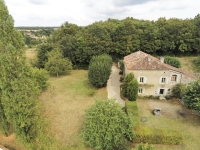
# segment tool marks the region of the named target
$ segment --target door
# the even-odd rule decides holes
[[[160,89],[159,94],[162,95],[164,94],[164,89]]]

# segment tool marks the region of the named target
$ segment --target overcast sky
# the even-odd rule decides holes
[[[15,26],[59,26],[63,23],[67,21],[78,25],[83,26],[91,24],[96,21],[105,20],[109,18],[116,19],[123,19],[127,17],[132,17],[138,19],[152,20],[156,20],[161,17],[166,17],[167,19],[176,17],[184,19],[187,18],[194,18],[200,11],[200,0],[4,0],[9,10],[9,12],[13,17],[15,21]]]

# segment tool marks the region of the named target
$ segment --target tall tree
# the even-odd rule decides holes
[[[139,49],[140,45],[140,43],[138,31],[136,28],[135,24],[133,20],[127,19],[129,20],[123,20],[116,30],[115,31],[111,36],[113,41],[113,48],[111,52],[111,55],[116,55],[118,57],[122,56],[121,57],[136,51]]]
[[[66,58],[64,58],[60,51],[57,49],[54,50],[48,53],[48,60],[45,65],[45,69],[51,73],[52,74],[57,74],[57,76],[61,73],[65,72],[67,70],[71,70],[72,68],[72,63]]]
[[[0,0],[0,61],[0,66],[1,70],[0,75],[1,80],[0,81],[0,102],[1,102],[0,106],[2,110],[0,112],[0,119],[4,121],[3,124],[5,126],[9,124],[12,124],[15,133],[17,138],[23,143],[34,141],[37,134],[37,109],[38,87],[36,86],[32,76],[32,72],[26,62],[25,55],[25,51],[21,48],[24,44],[21,34],[15,30],[14,26],[14,22],[11,16],[10,16],[3,0]],[[7,134],[7,129],[3,131]]]
[[[8,45],[3,52],[2,57],[3,66],[1,66],[1,71],[3,75],[3,78],[1,78],[2,94],[2,103],[4,107],[5,116],[7,117],[8,122],[12,124],[17,137],[22,143],[29,142],[35,138],[37,129],[35,124],[37,116],[37,102],[39,90],[36,84],[33,79],[32,73],[30,67],[26,65],[26,61],[25,57],[20,51],[15,49],[12,45]]]
[[[37,67],[40,68],[44,68],[45,66],[45,64],[48,60],[47,53],[53,50],[55,46],[53,44],[49,43],[42,43],[37,49]]]
[[[89,65],[88,76],[89,81],[96,87],[102,87],[106,85],[107,84],[107,80],[108,80],[111,73],[112,62],[112,58],[108,55],[106,54],[102,54],[104,55],[94,56],[93,56],[91,60]]]

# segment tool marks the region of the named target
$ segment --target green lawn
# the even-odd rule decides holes
[[[82,145],[82,141],[80,135],[81,130],[85,115],[84,110],[90,107],[95,101],[95,99],[107,99],[107,93],[106,88],[98,89],[98,90],[91,86],[87,78],[87,70],[74,70],[68,75],[57,77],[51,77],[49,81],[51,85],[47,91],[41,94],[40,98],[42,102],[43,112],[44,116],[51,121],[51,127],[54,134],[56,139],[57,138],[60,143],[74,147]]]
[[[180,150],[199,150],[200,148],[200,139],[199,141],[200,135],[200,119],[199,117],[192,114],[191,111],[182,106],[178,101],[168,101],[148,100],[137,100],[137,103],[139,111],[139,116],[142,117],[144,116],[148,118],[148,122],[141,122],[141,125],[150,127],[161,128],[179,130],[183,133],[184,139],[183,143],[179,145],[155,145],[156,149],[160,149],[173,150],[171,149]],[[162,116],[156,117],[152,114],[152,111],[154,107],[159,107],[161,108],[163,112]],[[185,116],[181,116],[176,112],[180,109],[183,109],[185,112]]]

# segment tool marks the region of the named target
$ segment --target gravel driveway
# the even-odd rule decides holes
[[[107,88],[108,96],[109,100],[111,98],[117,99],[116,100],[123,108],[125,105],[125,101],[121,99],[120,94],[120,84],[119,80],[120,78],[119,71],[120,71],[114,64],[112,67],[112,71],[109,79],[107,83]]]

